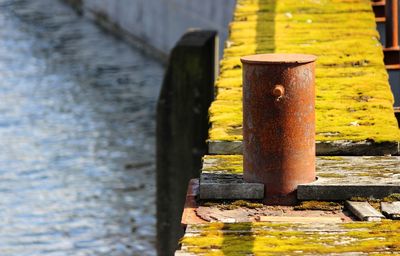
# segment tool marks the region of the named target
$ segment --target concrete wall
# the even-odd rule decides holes
[[[124,33],[128,33],[131,38],[143,45],[148,46],[162,55],[167,55],[179,39],[188,29],[193,28],[211,29],[218,30],[220,41],[220,50],[222,53],[223,45],[228,35],[228,25],[232,18],[236,0],[80,0],[84,13],[90,15],[102,23],[110,28],[120,29]]]

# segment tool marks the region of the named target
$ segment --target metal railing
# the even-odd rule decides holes
[[[399,27],[398,28],[399,17],[398,0],[386,0],[385,10],[386,22],[385,20],[386,39],[386,43],[384,51],[384,61],[386,65],[387,69],[400,69],[400,52],[398,35]]]
[[[399,21],[399,7],[398,0],[372,0],[372,7],[375,14],[377,24],[378,23],[385,22],[385,37],[384,60],[387,69],[392,70],[400,70],[400,51],[398,33],[399,35],[399,29],[398,25]]]
[[[397,97],[394,107],[394,111],[400,128],[400,117],[399,94],[397,93],[400,88],[399,80],[400,74],[400,58],[399,35],[399,29],[398,25],[399,21],[399,0],[371,0],[372,4],[372,8],[375,14],[376,21],[378,25],[378,30],[380,31],[382,38],[382,44],[384,44],[384,61],[386,68],[389,72],[389,80],[391,84],[391,88],[394,93],[394,96]]]

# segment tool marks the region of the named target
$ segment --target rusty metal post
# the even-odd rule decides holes
[[[249,182],[265,183],[265,191],[264,202],[268,204],[292,204],[295,199],[296,191],[298,184],[308,183],[315,180],[315,76],[314,72],[316,57],[312,55],[294,54],[262,54],[247,56],[241,58],[243,65],[243,139],[244,179]]]

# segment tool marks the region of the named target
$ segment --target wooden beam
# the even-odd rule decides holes
[[[395,201],[397,202],[381,202],[381,209],[383,214],[387,217],[393,219],[400,219],[400,201]]]
[[[316,154],[320,156],[345,155],[359,156],[390,155],[400,155],[399,146],[399,142],[385,142],[379,143],[371,141],[361,141],[357,142],[349,141],[342,141],[320,142],[316,141]],[[210,154],[242,154],[242,141],[216,141],[208,140],[208,148]]]
[[[314,182],[307,184],[299,184],[297,191],[297,196],[299,200],[348,200],[353,197],[366,197],[383,198],[394,193],[400,193],[400,156],[365,156],[361,157],[351,156],[334,156],[332,157],[317,157],[316,167],[316,171],[318,179]],[[242,155],[236,155],[224,156],[222,155],[206,155],[203,160],[203,165],[200,186],[200,192],[203,186],[207,186],[210,184],[215,184],[231,186],[243,186],[238,184],[243,184],[243,176]],[[245,186],[254,186],[248,184]]]
[[[346,205],[347,209],[351,211],[357,218],[363,221],[379,221],[384,218],[384,216],[370,205],[368,202],[362,202],[346,201]]]

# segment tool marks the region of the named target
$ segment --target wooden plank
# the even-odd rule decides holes
[[[346,201],[346,205],[347,209],[351,211],[356,217],[363,221],[380,221],[384,216],[370,205],[368,202],[362,202]]]
[[[228,184],[224,184],[215,183],[211,184],[202,184],[200,191],[200,199],[224,199],[228,200],[237,199],[263,199],[264,195],[264,185],[256,183],[246,183]]]
[[[316,154],[320,156],[344,155],[361,156],[374,156],[395,155],[400,155],[399,146],[399,142],[384,142],[380,143],[372,141],[361,141],[357,142],[349,141],[335,141],[331,142],[316,142]]]
[[[200,199],[262,199],[264,196],[264,184],[256,183],[248,183],[244,181],[242,175],[222,174],[202,173],[200,179]]]
[[[214,231],[229,232],[235,232],[240,233],[245,232],[252,233],[256,233],[260,232],[260,236],[267,236],[272,233],[267,232],[269,231],[275,231],[290,232],[295,231],[304,232],[304,235],[308,235],[312,232],[320,233],[321,232],[343,233],[356,231],[365,232],[377,231],[370,235],[377,235],[378,231],[387,233],[389,230],[397,233],[400,228],[400,221],[388,222],[366,222],[354,221],[352,222],[331,223],[317,222],[314,224],[298,222],[296,223],[287,223],[280,225],[268,222],[235,223],[231,224],[216,222],[204,224],[200,224],[188,225],[186,231],[185,235],[192,237],[197,236],[201,236],[209,231],[215,235],[220,235]],[[357,236],[358,234],[352,233],[346,235]],[[329,240],[329,242],[338,242],[333,240]],[[276,235],[282,235],[281,233]]]
[[[383,214],[387,217],[391,219],[400,219],[400,201],[395,201],[397,202],[381,202],[381,210]]]
[[[369,156],[357,157],[359,156],[343,157],[334,156],[332,157],[317,157],[316,169],[318,180],[308,184],[301,184],[298,186],[297,197],[301,200],[348,200],[354,196],[367,197],[382,198],[394,193],[400,193],[400,156]],[[232,183],[237,183],[236,179],[242,179],[243,169],[242,163],[243,157],[240,155],[206,155],[203,160],[203,164],[201,186],[206,183],[204,177],[207,177],[209,183],[227,184]],[[215,179],[217,182],[210,181]]]
[[[182,251],[195,253],[198,255],[207,255],[211,253],[218,255],[339,255],[355,255],[386,254],[384,253],[397,254],[400,250],[398,246],[398,231],[400,227],[400,221],[386,222],[357,222],[348,223],[283,223],[264,222],[250,223],[236,223],[232,224],[222,223],[213,223],[202,225],[189,225],[182,241]]]
[[[400,157],[390,156],[385,157],[321,157],[317,158],[317,172],[318,180],[312,183],[299,185],[297,195],[299,200],[349,200],[352,196],[382,198],[394,193],[400,193]]]
[[[299,200],[348,200],[353,197],[367,197],[382,198],[394,193],[400,193],[400,157],[390,156],[384,156],[382,157],[323,157],[317,158],[317,172],[318,180],[312,183],[299,185],[297,195]]]
[[[365,156],[373,156],[396,155],[400,155],[400,151],[399,142],[386,142],[380,143],[368,141],[352,142],[354,141],[335,141],[331,142],[316,142],[316,154],[320,156],[342,155]],[[242,154],[243,149],[242,146],[242,141],[217,141],[209,140],[208,144],[209,154]]]
[[[180,251],[176,251],[174,255],[175,256],[194,256],[197,254],[186,252],[179,250]]]
[[[317,181],[313,183],[307,184],[302,184],[298,186],[297,193],[297,198],[300,200],[347,200],[353,197],[366,197],[383,198],[388,196],[394,193],[400,193],[400,184],[393,184],[393,185],[385,183],[370,184],[355,184],[356,179],[352,182],[339,184],[336,179],[329,178],[322,184]],[[375,179],[371,179],[372,182]]]
[[[209,154],[228,154],[226,155],[233,154],[242,154],[243,149],[242,148],[242,141],[214,141],[210,140],[209,142],[208,140],[208,148]]]

